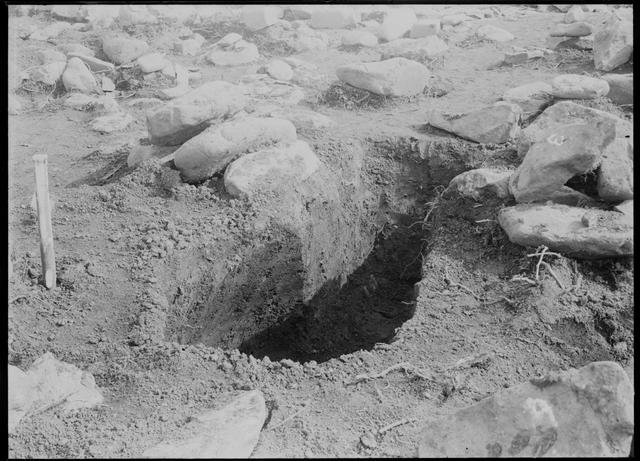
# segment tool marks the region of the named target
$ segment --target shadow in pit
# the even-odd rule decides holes
[[[424,235],[419,226],[388,226],[378,235],[373,249],[362,265],[349,277],[347,282],[341,289],[336,281],[327,282],[311,301],[282,322],[245,340],[238,349],[257,358],[268,356],[271,360],[292,359],[302,363],[312,360],[323,362],[350,352],[372,349],[376,343],[393,341],[396,329],[413,316],[415,311],[415,284],[421,280],[422,253],[424,246]]]

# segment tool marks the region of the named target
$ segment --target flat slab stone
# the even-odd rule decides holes
[[[464,114],[446,114],[433,110],[427,115],[427,124],[452,133],[463,138],[480,143],[487,143],[497,144],[506,142],[515,137],[519,130],[518,123],[522,112],[518,105],[507,103],[498,103],[498,104]]]
[[[321,162],[306,142],[302,141],[296,141],[288,145],[273,147],[243,156],[231,163],[225,172],[224,179],[225,188],[230,194],[236,197],[250,197],[260,193],[281,192],[289,190],[312,175],[321,166]]]
[[[552,375],[510,388],[452,414],[430,421],[423,430],[425,434],[418,447],[418,456],[424,458],[471,457],[626,457],[629,453],[634,426],[633,405],[633,387],[623,368],[615,362],[594,362],[582,368]]]
[[[112,62],[119,65],[120,64],[128,63],[133,61],[147,52],[149,48],[148,44],[144,41],[136,39],[120,36],[108,36],[103,39],[102,47],[105,54]]]
[[[57,360],[51,353],[47,352],[35,361],[26,373],[14,366],[9,366],[8,373],[8,391],[9,433],[13,432],[22,418],[31,411],[60,405],[64,411],[68,411],[95,406],[103,401],[102,395],[95,383],[94,377],[89,373],[81,370],[73,365]]]
[[[604,96],[609,92],[609,85],[605,80],[576,74],[565,74],[555,77],[552,81],[553,94],[556,98],[575,99],[593,99]]]
[[[515,37],[514,35],[507,31],[498,27],[489,25],[486,25],[481,27],[476,31],[476,35],[481,38],[487,40],[498,42],[505,42],[513,40]]]
[[[575,258],[591,259],[608,257],[633,256],[633,220],[629,216],[619,212],[568,206],[559,204],[521,204],[513,207],[502,208],[498,216],[498,221],[507,234],[511,242],[528,247],[546,246],[553,251],[559,252]]]
[[[62,76],[62,81],[66,90],[69,91],[79,91],[84,93],[88,93],[98,91],[98,84],[95,78],[85,63],[79,58],[74,57],[69,60]]]
[[[627,74],[606,74],[602,76],[602,79],[606,81],[609,85],[610,90],[607,96],[610,100],[616,104],[623,105],[633,105],[633,76],[632,72]]]
[[[81,60],[88,66],[91,71],[96,72],[112,72],[116,70],[114,64],[96,58],[92,56],[85,55],[77,52],[69,52],[67,57],[71,58],[75,57]]]
[[[586,36],[591,34],[593,30],[591,25],[585,22],[575,22],[568,24],[564,24],[560,23],[555,25],[555,26],[550,33],[550,36],[555,37],[579,37]]]
[[[172,441],[165,441],[144,451],[142,456],[148,458],[249,458],[258,441],[261,430],[267,415],[265,403],[262,392],[256,390],[243,393],[222,409],[206,411],[198,415],[186,426],[185,431],[191,432],[184,439]]]
[[[350,64],[337,67],[336,74],[339,80],[357,88],[363,89],[379,95],[390,96],[412,96],[423,91],[431,74],[427,68],[421,64],[404,58],[398,57],[379,62]]]
[[[172,100],[164,105],[147,111],[146,115],[150,141],[154,144],[161,145],[178,145],[204,130],[213,122],[235,114],[246,107],[247,100],[240,87],[224,81],[208,82],[180,97]]]
[[[246,117],[241,119],[225,122],[219,125],[211,127],[186,142],[174,154],[174,163],[181,172],[184,179],[188,181],[200,181],[206,179],[224,168],[232,161],[243,154],[260,150],[280,142],[291,143],[297,139],[296,130],[293,124],[287,120],[271,118]]]
[[[514,103],[520,106],[526,116],[536,113],[552,102],[552,86],[545,82],[532,82],[507,90],[503,95],[502,100],[509,102]]]
[[[532,202],[546,199],[552,194],[558,190],[572,177],[594,170],[602,160],[602,153],[605,149],[615,138],[615,124],[609,120],[602,120],[595,123],[585,124],[560,125],[550,132],[547,138],[534,143],[528,151],[519,167],[510,179],[510,189],[517,202]]]

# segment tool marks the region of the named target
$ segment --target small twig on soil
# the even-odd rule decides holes
[[[509,280],[512,281],[521,281],[526,282],[532,285],[537,285],[539,284],[535,281],[527,277],[519,275],[515,275]]]
[[[480,220],[477,220],[474,222],[479,223],[492,222],[496,222],[496,220],[490,219],[484,219]]]
[[[390,430],[396,427],[406,424],[414,422],[418,421],[417,420],[416,418],[405,418],[407,419],[400,420],[392,423],[378,430],[378,434],[381,435]]]
[[[308,400],[303,403],[303,407],[292,415],[286,418],[277,424],[271,427],[270,430],[272,430],[283,425],[297,416],[303,412],[308,406],[310,402],[310,400]]]
[[[566,289],[555,273],[552,269],[550,265],[546,262],[542,262],[542,263],[546,268],[558,284],[561,289],[564,290]]]
[[[449,274],[445,271],[444,279],[447,284],[454,287],[457,286],[465,290],[466,291],[478,301],[481,302],[485,302],[484,298],[480,297],[474,293],[471,289],[462,284],[455,282],[452,281],[448,275]]]
[[[389,373],[396,370],[401,369],[406,372],[411,373],[423,379],[427,380],[434,381],[433,379],[423,374],[411,364],[406,362],[404,362],[392,366],[386,369],[379,373],[372,375],[363,374],[358,376],[352,381],[345,384],[350,385],[356,384],[361,382],[380,378],[385,376]]]

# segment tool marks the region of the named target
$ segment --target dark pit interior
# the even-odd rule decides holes
[[[425,246],[419,226],[410,227],[406,224],[388,224],[377,237],[374,248],[362,265],[348,277],[347,283],[341,288],[337,288],[335,283],[327,283],[307,305],[301,305],[283,322],[244,341],[238,349],[257,358],[269,357],[272,361],[287,358],[302,362],[314,361],[321,362],[362,349],[369,350],[377,343],[393,342],[396,329],[413,316],[415,305],[414,284],[421,280],[421,252]]]

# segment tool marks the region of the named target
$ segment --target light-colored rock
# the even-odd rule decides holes
[[[30,79],[34,81],[43,83],[47,85],[55,85],[57,81],[62,75],[67,65],[66,61],[56,61],[51,63],[40,66],[31,71],[30,75]]]
[[[255,104],[263,103],[267,101],[274,104],[278,104],[282,106],[292,106],[297,104],[304,99],[305,95],[304,91],[299,86],[292,84],[283,85],[275,81],[269,76],[262,74],[250,74],[241,78],[238,82],[242,89],[243,93]]]
[[[376,34],[379,39],[386,41],[391,41],[400,38],[410,31],[412,27],[416,22],[417,18],[412,8],[398,8],[390,11],[386,14],[383,21]]]
[[[149,73],[158,71],[166,67],[168,61],[165,56],[161,53],[151,53],[143,55],[136,59],[136,63],[143,73]]]
[[[390,96],[412,96],[423,91],[431,74],[427,68],[421,64],[404,58],[399,57],[383,61],[370,63],[361,63],[344,65],[337,68],[336,73],[339,80],[357,88],[363,89],[379,95]]]
[[[163,100],[170,100],[178,98],[187,94],[191,90],[190,86],[186,85],[179,86],[181,85],[171,88],[157,90],[160,96]]]
[[[521,64],[533,59],[541,58],[545,56],[545,52],[540,49],[536,49],[530,50],[519,48],[517,48],[509,52],[505,53],[503,63],[510,65]]]
[[[500,144],[514,138],[519,132],[518,124],[523,110],[517,105],[508,103],[496,103],[498,104],[464,114],[446,114],[433,109],[427,116],[427,124],[449,132],[466,139],[480,143],[490,144]]]
[[[66,30],[71,29],[71,24],[64,22],[55,22],[42,28],[39,28],[29,35],[29,39],[33,40],[46,41],[50,39],[55,38],[59,35]]]
[[[241,88],[228,82],[215,81],[206,83],[184,95],[173,100],[161,107],[147,111],[146,115],[150,141],[154,144],[167,145],[174,145],[181,144],[193,136],[204,130],[210,123],[230,116],[245,108],[247,101]]]
[[[347,31],[342,37],[342,45],[347,46],[359,46],[370,47],[378,45],[378,38],[372,33],[368,31],[364,30],[355,30],[353,31]]]
[[[243,393],[223,408],[204,412],[192,419],[187,428],[193,435],[189,438],[176,441],[164,441],[144,451],[142,457],[150,458],[249,458],[258,441],[261,429],[264,424],[267,414],[264,398],[260,391],[255,390]]]
[[[601,30],[594,34],[594,65],[597,70],[610,71],[629,61],[633,51],[633,29],[632,22],[628,20],[622,20],[614,13]]]
[[[572,99],[595,99],[606,95],[609,91],[609,85],[605,80],[576,74],[565,74],[555,77],[552,81],[552,86],[553,96],[557,98]]]
[[[475,34],[481,39],[488,40],[498,42],[504,42],[513,40],[515,38],[514,35],[507,31],[498,27],[489,25],[479,27]]]
[[[106,72],[110,73],[115,71],[115,67],[112,63],[101,60],[94,57],[80,54],[73,52],[68,53],[69,58],[78,58],[82,60],[89,68],[93,72]]]
[[[154,24],[158,22],[158,18],[150,12],[147,5],[121,5],[119,11],[118,20],[121,26],[127,26],[141,24]]]
[[[248,64],[254,62],[259,59],[260,55],[256,45],[241,39],[227,47],[215,46],[206,56],[207,61],[218,66],[232,66]]]
[[[573,23],[583,21],[587,18],[582,8],[578,5],[573,5],[567,12],[563,18],[563,22],[568,23]]]
[[[529,202],[547,199],[550,194],[558,190],[572,177],[586,173],[595,169],[601,161],[603,152],[615,138],[615,122],[603,119],[591,124],[580,124],[558,125],[554,130],[550,130],[546,139],[537,141],[531,146],[520,165],[510,180],[510,189],[517,202]]]
[[[69,91],[79,91],[85,93],[93,92],[98,90],[98,86],[95,78],[85,63],[81,59],[74,57],[69,60],[62,76],[62,81],[66,90]]]
[[[589,35],[592,33],[592,29],[591,25],[585,22],[573,22],[575,23],[565,24],[559,23],[555,25],[555,26],[550,33],[550,36],[555,37],[580,37]]]
[[[91,124],[91,128],[95,131],[102,133],[110,133],[123,130],[133,121],[133,117],[130,114],[122,112],[115,113],[96,118]]]
[[[32,410],[48,408],[59,405],[63,410],[68,411],[95,406],[103,402],[103,398],[91,374],[83,371],[70,364],[58,361],[51,353],[46,353],[37,359],[26,373],[15,367],[9,367],[8,379],[9,391],[9,433],[13,432],[22,417]]]
[[[297,139],[296,130],[293,124],[287,120],[272,118],[245,117],[238,120],[233,120],[209,128],[186,142],[174,154],[174,163],[181,172],[184,179],[189,182],[196,182],[204,180],[223,169],[232,161],[244,154],[257,151],[281,142],[290,143]]]
[[[440,21],[441,25],[456,26],[472,19],[468,16],[464,14],[452,14],[450,15],[446,15],[442,17]]]
[[[80,93],[72,93],[64,102],[64,106],[79,110],[83,110],[88,105],[96,102],[98,98],[97,97],[84,94]]]
[[[481,168],[464,172],[458,175],[451,180],[447,189],[452,190],[463,196],[479,200],[486,194],[494,195],[500,198],[506,198],[510,196],[509,185],[508,187],[509,179],[512,173],[511,171],[501,171],[488,168]]]
[[[600,167],[600,172],[617,172],[619,175],[613,176],[606,174],[600,176],[598,189],[600,197],[612,201],[626,199],[633,195],[633,162],[629,158],[629,152],[633,152],[633,126],[631,122],[622,119],[606,112],[590,108],[568,101],[563,101],[550,106],[532,123],[523,130],[518,140],[518,154],[520,158],[524,157],[535,143],[546,140],[562,126],[568,124],[579,124],[591,126],[604,122],[612,122],[615,139],[601,152]],[[621,162],[628,165],[620,169]]]
[[[178,40],[174,45],[174,51],[178,52],[179,54],[184,55],[195,56],[200,49],[205,40],[203,36],[199,34],[195,34],[192,38],[182,40]]]
[[[360,20],[361,16],[360,12],[356,11],[353,7],[349,6],[327,5],[317,5],[313,11],[309,26],[313,28],[342,29],[354,25]]]
[[[633,183],[634,159],[632,143],[627,143],[627,148],[626,152],[621,149],[616,151],[612,149],[605,153],[598,173],[598,185],[597,183],[598,196],[602,199],[612,202],[623,200],[628,200],[633,198]]]
[[[551,201],[556,204],[561,204],[571,206],[577,206],[581,207],[592,206],[599,206],[596,200],[578,191],[567,186],[563,186],[556,191],[551,193],[544,201],[545,202]]]
[[[293,71],[290,65],[283,61],[279,59],[274,59],[267,64],[265,68],[267,74],[275,79],[285,81],[290,81],[293,77]]]
[[[101,87],[104,92],[111,92],[115,91],[115,85],[113,81],[109,78],[105,76],[102,76],[101,81]]]
[[[158,18],[169,20],[180,24],[190,20],[193,21],[197,20],[198,13],[196,8],[194,5],[174,4],[150,4],[148,6],[149,12]]]
[[[321,162],[306,142],[302,141],[297,141],[285,146],[276,146],[243,156],[231,163],[224,174],[224,182],[226,190],[235,197],[254,196],[262,193],[279,192],[290,189],[311,176],[321,166]]]
[[[283,10],[278,6],[256,5],[242,7],[242,23],[250,30],[255,31],[263,29],[277,22],[283,15]]]
[[[314,9],[314,7],[310,5],[289,5],[286,9],[286,17],[292,20],[306,20],[311,19],[312,14]]]
[[[153,157],[155,152],[156,146],[148,145],[137,145],[132,148],[127,158],[127,164],[130,169]]]
[[[633,386],[623,368],[615,362],[593,362],[583,367],[549,375],[503,390],[471,406],[460,409],[453,414],[431,419],[422,431],[424,435],[419,444],[418,456],[424,458],[468,457],[474,458],[523,457],[567,457],[626,457],[629,452],[634,427]]]
[[[440,32],[440,20],[436,18],[432,18],[428,19],[424,19],[417,22],[411,27],[410,38],[421,38],[436,35]]]
[[[55,62],[66,62],[67,59],[64,53],[51,49],[44,49],[37,52],[37,56],[41,64],[47,64]]]
[[[105,54],[113,63],[118,64],[130,63],[147,52],[149,48],[148,44],[142,40],[119,36],[108,36],[103,39],[102,45]]]
[[[553,4],[552,7],[556,10],[562,13],[567,13],[572,6],[571,4]]]
[[[633,73],[626,74],[605,74],[600,77],[609,84],[609,91],[606,96],[613,102],[620,105],[633,105]]]
[[[607,211],[555,204],[544,205],[540,204],[521,204],[504,208],[498,213],[498,221],[507,234],[511,242],[520,245],[534,248],[544,245],[553,251],[562,253],[574,258],[595,258],[625,256],[633,256],[633,222],[627,215],[614,211]]]
[[[532,82],[507,90],[503,95],[502,100],[520,105],[525,116],[529,116],[538,112],[546,107],[552,100],[552,86],[545,82]]]
[[[77,43],[72,43],[70,44],[62,44],[58,45],[58,49],[67,55],[73,52],[75,56],[81,55],[86,56],[90,56],[92,57],[96,54],[93,50],[81,44]]]
[[[448,45],[436,35],[433,35],[418,39],[398,39],[383,45],[380,48],[382,59],[388,59],[396,57],[400,57],[419,60],[430,59],[443,55],[448,49]]]

